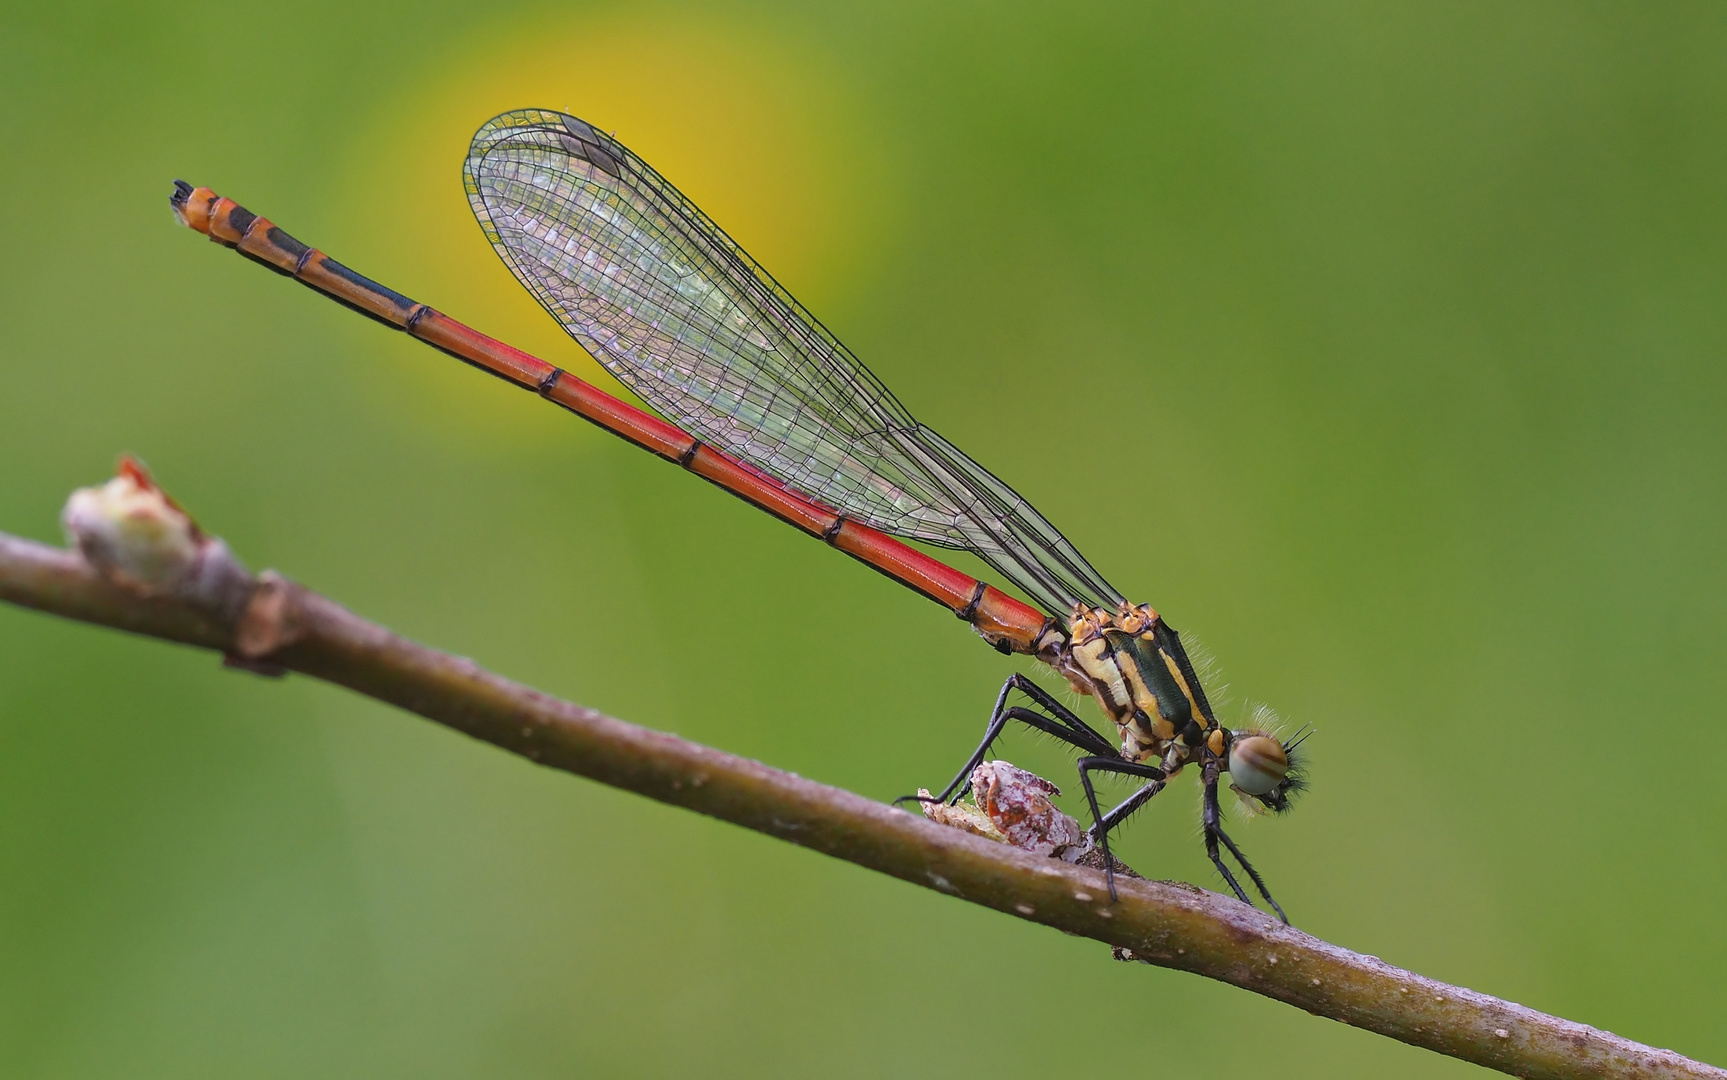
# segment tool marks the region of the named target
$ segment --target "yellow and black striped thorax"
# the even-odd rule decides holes
[[[1104,608],[1075,609],[1069,625],[1071,664],[1084,679],[1084,686],[1121,730],[1123,755],[1138,761],[1162,755],[1167,747],[1177,741],[1189,749],[1215,743],[1214,752],[1222,748],[1222,739],[1209,737],[1219,730],[1196,673],[1176,633],[1148,605],[1123,605],[1113,613]]]

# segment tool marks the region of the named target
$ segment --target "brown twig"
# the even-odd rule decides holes
[[[1119,901],[1110,904],[1103,875],[1093,868],[1029,854],[737,756],[617,720],[502,678],[468,661],[411,642],[272,572],[252,577],[219,543],[193,528],[158,581],[143,581],[118,570],[70,519],[80,550],[63,550],[0,534],[0,599],[46,612],[221,652],[238,666],[269,672],[295,670],[385,701],[544,764],[716,817],[984,906],[1108,944],[1136,959],[1213,978],[1388,1037],[1523,1077],[1727,1077],[1727,1071],[1469,990],[1447,985],[1321,941],[1235,900],[1182,883],[1117,879]],[[160,513],[181,513],[163,497]]]

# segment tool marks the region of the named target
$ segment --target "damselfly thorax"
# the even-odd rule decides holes
[[[1205,746],[1208,734],[1220,730],[1200,699],[1196,680],[1190,683],[1166,626],[1149,605],[1123,606],[1116,610],[1076,608],[1070,620],[1064,673],[1072,685],[1093,697],[1119,730],[1122,758],[1131,761],[1164,760],[1170,772],[1187,760],[1186,753]]]
[[[1168,777],[1177,774],[1185,765],[1206,758],[1219,761],[1238,789],[1250,794],[1266,795],[1288,773],[1288,756],[1280,742],[1257,730],[1235,731],[1223,727],[1215,717],[1196,670],[1176,634],[1149,605],[1123,604],[1116,609],[1074,607],[1064,640],[1049,642],[1042,656],[1080,693],[1093,698],[1117,729],[1122,759],[1134,763],[1157,762]]]

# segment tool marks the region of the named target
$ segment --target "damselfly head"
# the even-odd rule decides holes
[[[1248,803],[1276,813],[1286,812],[1290,807],[1292,798],[1306,787],[1306,776],[1300,746],[1311,732],[1304,728],[1286,740],[1267,730],[1239,730],[1232,732],[1226,767],[1234,790]]]
[[[1289,770],[1289,760],[1282,744],[1272,737],[1262,734],[1250,734],[1243,736],[1238,734],[1231,744],[1228,755],[1228,768],[1233,786],[1249,795],[1264,796],[1284,782]]]

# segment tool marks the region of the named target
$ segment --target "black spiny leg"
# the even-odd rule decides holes
[[[1077,764],[1082,786],[1094,819],[1091,834],[1096,838],[1105,862],[1106,878],[1112,903],[1117,899],[1113,878],[1114,861],[1109,849],[1107,837],[1109,830],[1160,791],[1166,782],[1167,774],[1158,766],[1132,762],[1115,755],[1082,757]],[[1147,778],[1149,782],[1106,815],[1100,811],[1090,774],[1093,770]]]
[[[1157,779],[1148,783],[1104,815],[1101,821],[1094,826],[1094,832],[1107,833],[1135,812],[1166,786],[1167,779]]]
[[[943,792],[929,801],[953,803],[964,797],[970,787],[970,775],[982,761],[1008,721],[1015,720],[1050,735],[1084,752],[1108,755],[1114,752],[1112,745],[1040,687],[1016,672],[1005,681],[992,710],[982,741]],[[1027,708],[1006,706],[1009,695],[1016,688],[1053,716],[1046,716]],[[922,797],[913,795],[894,799],[895,804],[911,801],[923,801]]]
[[[1218,799],[1218,790],[1220,767],[1216,761],[1208,761],[1204,766],[1204,785],[1202,809],[1203,831],[1208,856],[1239,899],[1245,903],[1252,903],[1222,859],[1218,847],[1220,840],[1248,875],[1261,895],[1286,925],[1290,921],[1270,894],[1261,876],[1245,858],[1239,848],[1221,828],[1221,811]]]
[[[1244,903],[1251,905],[1251,902],[1222,858],[1219,849],[1219,841],[1222,831],[1219,825],[1221,814],[1216,798],[1217,770],[1215,763],[1208,763],[1205,767],[1205,774],[1202,801],[1202,820],[1204,840],[1208,856],[1236,896]]]

